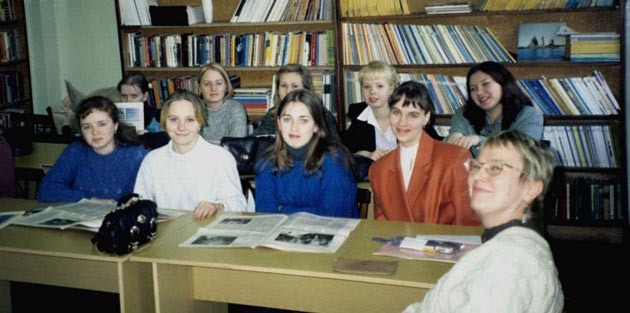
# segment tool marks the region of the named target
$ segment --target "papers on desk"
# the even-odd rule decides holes
[[[373,254],[409,259],[413,259],[455,263],[464,255],[468,252],[481,245],[481,240],[479,236],[460,236],[438,235],[418,235],[415,237],[396,237],[386,241],[382,247]]]
[[[13,224],[27,226],[62,229],[70,228],[97,232],[100,227],[105,216],[111,211],[116,209],[117,205],[93,200],[83,199],[77,202],[59,206],[37,207],[26,212],[21,216],[14,220]],[[187,213],[183,211],[159,209],[158,222],[164,221],[176,218]]]
[[[0,213],[0,229],[1,229],[8,225],[13,221],[20,217],[24,212],[25,211],[14,211],[10,212],[4,212]]]
[[[281,250],[305,252],[334,253],[343,243],[349,235],[351,231],[355,229],[360,220],[356,219],[344,218],[323,217],[307,213],[297,213],[291,215],[271,214],[251,216],[247,215],[220,215],[212,222],[205,227],[199,229],[195,234],[179,245],[185,247],[213,247],[217,248],[236,247],[245,247],[254,248],[260,246]]]

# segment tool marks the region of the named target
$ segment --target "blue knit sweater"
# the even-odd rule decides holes
[[[294,167],[283,173],[272,174],[272,162],[260,161],[257,166],[256,185],[256,196],[255,200],[257,212],[290,214],[298,212],[306,212],[323,216],[344,217],[358,217],[358,212],[356,200],[357,187],[351,171],[344,164],[340,157],[334,157],[327,153],[322,164],[321,172],[308,176],[305,173],[303,160],[294,160]]]
[[[123,147],[117,146],[114,151],[106,155],[101,155],[95,152],[93,148],[77,140],[68,146],[43,179],[40,185],[37,200],[44,202],[74,202],[84,198],[95,198],[119,200],[123,196],[132,192],[139,167],[144,157],[148,152],[144,147],[140,146]]]

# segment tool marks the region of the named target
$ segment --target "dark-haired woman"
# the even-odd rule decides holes
[[[397,87],[388,99],[390,124],[398,141],[398,147],[372,164],[369,170],[369,178],[374,196],[374,219],[379,220],[403,221],[434,224],[465,225],[479,225],[479,220],[470,207],[470,201],[465,180],[466,173],[463,162],[471,156],[468,150],[433,139],[425,129],[432,129],[431,117],[433,110],[433,105],[425,86],[415,81],[408,81]]]
[[[541,113],[532,105],[531,101],[518,87],[514,77],[508,69],[496,62],[485,62],[472,67],[467,74],[467,83],[468,99],[464,107],[460,108],[451,119],[450,134],[445,141],[471,150],[474,156],[478,155],[478,149],[488,136],[501,130],[516,129],[536,140],[542,140],[544,119]]]
[[[134,128],[119,122],[118,111],[114,103],[105,97],[96,96],[85,99],[79,104],[76,114],[82,134],[82,139],[69,145],[43,179],[38,192],[37,199],[43,202],[73,202],[85,198],[99,199],[117,201],[123,196],[133,191],[137,172],[144,157],[148,152],[138,138]]]
[[[285,213],[305,212],[325,216],[348,217],[359,217],[356,205],[356,194],[357,190],[354,174],[353,158],[346,148],[331,138],[327,130],[321,100],[313,92],[303,89],[298,89],[287,94],[280,103],[277,109],[278,114],[275,119],[277,124],[275,143],[272,150],[257,164],[256,187],[256,212]]]

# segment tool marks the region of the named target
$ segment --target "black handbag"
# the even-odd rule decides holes
[[[107,214],[104,219],[96,235],[91,239],[100,251],[122,255],[132,252],[142,245],[152,240],[156,234],[157,230],[157,219],[158,215],[156,202],[148,200],[140,200],[137,194],[132,194],[124,197],[118,202],[117,209]]]
[[[221,145],[233,155],[236,160],[238,171],[240,175],[253,175],[257,160],[275,143],[275,136],[248,136],[246,137],[223,137],[221,140]]]

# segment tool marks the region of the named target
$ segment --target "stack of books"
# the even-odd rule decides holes
[[[263,114],[267,111],[271,104],[271,88],[236,88],[234,91],[234,95],[233,99],[243,104],[248,114]]]
[[[425,7],[426,14],[444,14],[467,13],[471,13],[472,9],[469,3],[450,3],[452,4],[429,5]]]
[[[317,20],[332,20],[332,2],[328,0],[241,0],[236,10],[230,20],[231,23],[254,23],[267,22],[290,21]]]
[[[595,33],[575,33],[570,35],[569,40],[568,58],[573,62],[620,62],[620,36],[618,33],[610,32],[597,32]]]

